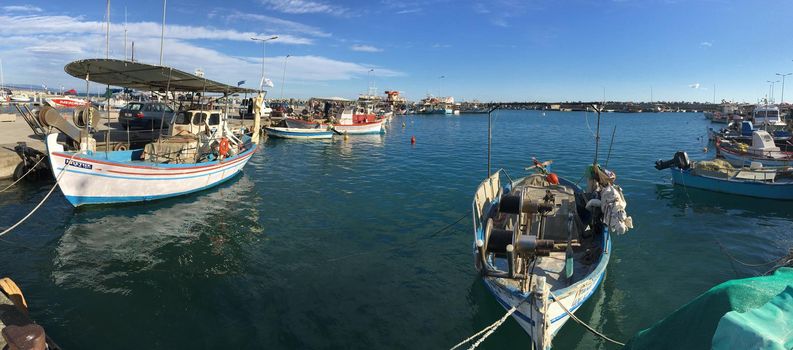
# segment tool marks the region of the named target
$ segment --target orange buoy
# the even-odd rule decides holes
[[[554,173],[550,173],[546,176],[546,180],[551,184],[555,185],[559,184],[559,180],[556,174]]]
[[[415,144],[416,142],[415,136],[412,136],[411,139],[411,144]]]

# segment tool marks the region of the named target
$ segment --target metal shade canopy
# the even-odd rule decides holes
[[[206,92],[232,94],[237,93],[254,93],[259,91],[251,89],[236,87],[211,80],[173,68],[115,59],[87,59],[71,62],[63,68],[68,74],[80,79],[85,79],[97,83],[140,90],[157,91],[175,91]]]

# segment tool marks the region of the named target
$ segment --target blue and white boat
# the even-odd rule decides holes
[[[97,144],[103,141],[92,138],[89,128],[100,119],[95,115],[84,131],[65,121],[57,111],[49,107],[41,109],[39,120],[62,131],[47,135],[46,145],[53,174],[62,193],[72,205],[101,204],[146,201],[182,195],[213,187],[238,175],[257,149],[258,132],[252,137],[230,131],[225,114],[218,108],[210,108],[198,101],[200,106],[187,108],[178,112],[169,123],[166,134],[147,144],[143,149],[123,150],[97,150]],[[90,77],[90,81],[108,85],[139,89],[159,90],[167,85],[171,89],[181,91],[203,91],[227,94],[249,90],[230,86],[170,68],[120,60],[100,59],[74,61],[65,67],[67,73],[80,78]],[[57,141],[61,133],[70,141],[63,145]]]
[[[488,289],[495,298],[530,336],[533,349],[550,350],[553,338],[574,313],[592,296],[604,279],[612,248],[610,233],[622,234],[633,227],[632,220],[625,211],[627,205],[621,188],[615,184],[616,175],[598,165],[596,144],[595,160],[588,169],[586,191],[574,183],[549,172],[550,161],[542,164],[536,160],[527,170],[534,169],[539,173],[515,180],[500,170],[488,176],[477,188],[472,204],[474,241],[473,250],[475,265]],[[593,107],[598,113],[598,136],[601,109],[593,103]]]
[[[265,127],[266,134],[271,137],[293,139],[329,139],[333,137],[334,132],[335,131],[321,128],[301,128],[279,127]]]
[[[728,163],[721,161],[690,161],[685,152],[677,152],[673,159],[665,161],[661,160],[657,161],[655,167],[659,170],[670,169],[672,174],[672,181],[675,185],[737,195],[784,200],[793,200],[793,169],[787,168],[762,167],[758,162],[749,167],[734,168]]]
[[[537,174],[513,181],[502,170],[486,178],[477,189],[473,202],[473,223],[475,264],[487,288],[504,308],[515,312],[511,315],[529,335],[535,349],[550,349],[552,339],[573,314],[592,296],[604,279],[612,248],[610,232],[623,233],[632,226],[632,221],[625,213],[625,201],[620,188],[613,184],[614,178],[598,166],[590,167],[589,190],[585,191],[573,183],[549,173]],[[502,178],[507,179],[508,183],[502,183]]]

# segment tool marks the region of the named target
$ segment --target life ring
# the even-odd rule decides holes
[[[228,139],[224,137],[220,139],[218,152],[221,157],[225,157],[227,156],[230,149],[230,145]]]

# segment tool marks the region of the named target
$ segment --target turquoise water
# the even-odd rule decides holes
[[[469,213],[473,190],[486,175],[487,115],[466,115],[459,117],[397,117],[384,135],[322,141],[267,140],[239,177],[217,188],[188,196],[144,204],[72,209],[57,190],[36,215],[0,242],[0,274],[12,277],[24,290],[32,315],[62,347],[78,349],[144,348],[359,348],[363,349],[448,348],[499,318],[504,312],[479,281],[470,252],[472,235]],[[694,160],[713,156],[702,151],[707,122],[701,114],[603,114],[601,163],[605,162],[614,125],[618,129],[608,167],[618,173],[636,227],[626,235],[613,237],[614,251],[604,284],[576,315],[608,335],[623,341],[714,285],[732,278],[753,276],[768,269],[737,264],[721,252],[717,239],[732,255],[746,262],[764,262],[784,254],[793,243],[793,212],[789,203],[736,197],[670,186],[668,173],[655,171],[653,162],[685,149]],[[576,182],[593,156],[595,119],[592,114],[521,111],[496,112],[493,131],[493,169],[506,168],[514,178],[535,157],[554,160],[554,171]],[[42,198],[51,184],[24,184],[0,195],[0,228],[13,224]],[[570,321],[553,341],[557,349],[612,348]],[[482,344],[485,349],[528,346],[528,338],[512,319]],[[437,231],[463,217],[450,230]]]

